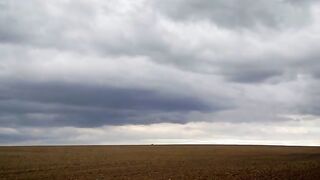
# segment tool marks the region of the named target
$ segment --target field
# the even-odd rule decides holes
[[[270,146],[233,146],[211,145],[150,145],[148,146],[57,146],[35,147],[0,147],[0,179],[172,179],[255,179],[320,179],[320,147],[292,147]]]

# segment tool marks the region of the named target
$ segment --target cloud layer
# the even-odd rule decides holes
[[[113,133],[102,134],[111,142],[125,142],[124,127],[146,126],[178,132],[180,126],[192,126],[193,123],[228,124],[234,129],[242,128],[241,123],[262,125],[270,122],[272,127],[294,121],[287,116],[312,116],[313,121],[317,123],[320,115],[319,105],[320,53],[320,10],[318,1],[276,0],[264,1],[247,0],[243,1],[235,0],[197,1],[185,0],[139,1],[118,0],[102,1],[98,0],[90,1],[59,0],[51,1],[32,0],[27,2],[3,0],[0,5],[0,143],[4,144],[33,142],[46,143],[70,143],[55,135],[49,140],[27,134],[26,129],[41,132],[45,129],[56,130],[64,134],[74,130],[82,133],[71,134],[73,138],[80,138],[91,132],[97,133],[110,128]],[[151,136],[148,140],[135,131],[137,138],[127,143],[156,141],[160,136]],[[222,128],[220,134],[229,134],[233,138],[238,137],[236,131],[229,128]],[[208,129],[193,125],[206,135],[217,128]],[[187,139],[193,142],[205,137],[190,135]],[[309,120],[304,120],[300,128],[309,129]],[[261,137],[259,142],[263,143],[263,133],[257,131],[252,136]],[[94,137],[78,140],[83,143],[89,143]],[[294,139],[289,138],[284,140],[295,144]],[[317,131],[307,137],[314,139]],[[266,140],[274,137],[266,135]]]

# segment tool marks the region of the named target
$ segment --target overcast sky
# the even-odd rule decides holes
[[[211,143],[246,144],[320,145],[320,2],[316,0],[132,0],[0,0],[0,145],[60,144],[139,144],[162,143]]]

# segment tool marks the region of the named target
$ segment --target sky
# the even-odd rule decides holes
[[[315,0],[114,0],[27,0],[0,0],[0,145],[129,144],[266,144],[289,145],[320,145],[320,2]]]

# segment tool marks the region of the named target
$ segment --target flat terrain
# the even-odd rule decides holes
[[[151,145],[149,146],[65,146],[31,147],[0,147],[0,179],[113,179],[224,179],[320,179],[320,147],[292,147],[270,146],[237,146],[203,145],[175,145],[165,146]]]

